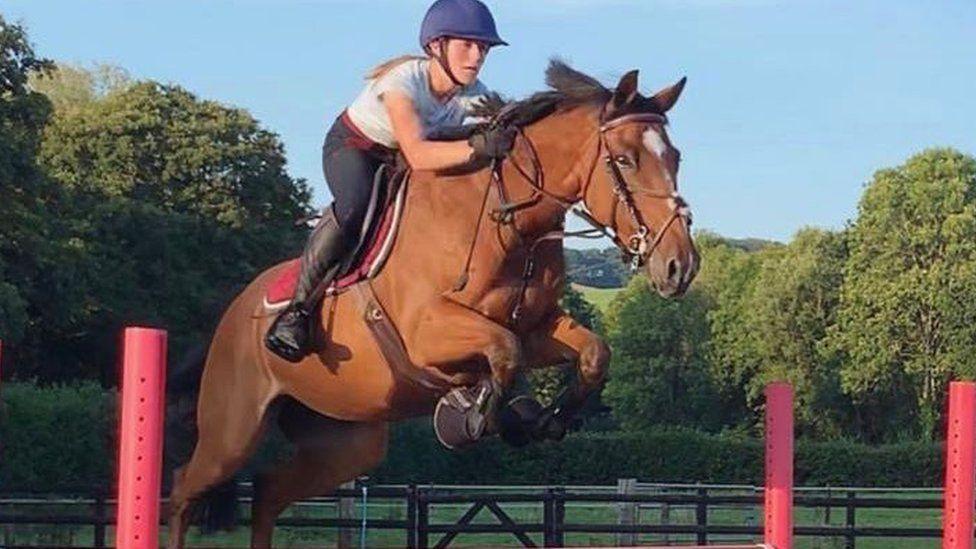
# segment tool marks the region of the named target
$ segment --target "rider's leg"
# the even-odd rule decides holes
[[[265,339],[267,348],[287,361],[298,362],[312,351],[313,338],[310,333],[312,315],[325,289],[337,275],[346,255],[355,244],[369,201],[375,173],[380,164],[379,160],[368,152],[349,146],[330,147],[328,140],[323,152],[323,168],[335,201],[326,211],[310,237],[301,258],[301,269],[294,297],[289,305],[270,327]]]

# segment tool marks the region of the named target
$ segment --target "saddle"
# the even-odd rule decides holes
[[[372,192],[358,242],[343,264],[337,277],[323,295],[327,296],[339,294],[361,281],[373,278],[381,269],[392,247],[402,212],[410,170],[402,156],[388,157],[375,174]],[[299,257],[289,262],[277,278],[267,288],[264,303],[266,310],[273,312],[285,307],[292,297],[296,288],[300,266]],[[484,128],[484,124],[469,124],[461,126],[438,127],[428,135],[427,139],[435,141],[450,141],[466,139]],[[464,165],[461,170],[470,171],[472,166]],[[455,173],[452,169],[444,173]]]
[[[371,197],[357,244],[341,266],[340,273],[324,292],[325,298],[352,291],[365,322],[384,357],[400,377],[426,389],[439,393],[445,393],[452,385],[448,376],[436,369],[416,366],[410,361],[400,336],[374,292],[370,282],[381,270],[392,249],[403,211],[410,171],[406,167],[384,164],[376,173]],[[287,263],[278,276],[270,282],[265,291],[263,307],[266,314],[274,314],[285,308],[294,294],[300,269],[300,259],[296,258]]]
[[[325,291],[324,296],[335,295],[349,289],[358,282],[372,278],[380,272],[392,246],[402,212],[409,169],[384,164],[377,170],[369,203],[357,242],[341,266],[339,274]],[[276,311],[286,306],[294,294],[300,269],[300,259],[296,258],[288,262],[277,278],[268,285],[265,295],[264,306],[269,311]]]

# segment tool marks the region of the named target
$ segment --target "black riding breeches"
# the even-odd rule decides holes
[[[349,127],[349,123],[341,116],[335,120],[326,137],[323,147],[323,170],[325,178],[334,198],[333,207],[339,224],[347,234],[358,234],[368,208],[374,182],[374,176],[390,151],[381,149],[379,145],[371,144]]]

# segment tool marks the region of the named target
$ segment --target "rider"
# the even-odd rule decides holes
[[[488,92],[477,77],[491,47],[508,44],[498,36],[494,20],[488,8],[478,0],[436,0],[428,10],[421,26],[420,44],[427,56],[402,56],[380,65],[368,74],[366,86],[355,100],[334,122],[323,144],[323,170],[334,199],[311,234],[300,259],[301,269],[292,302],[270,327],[265,339],[268,349],[290,362],[298,362],[311,352],[311,318],[324,290],[337,275],[345,255],[354,246],[367,209],[376,169],[398,149],[413,170],[434,170],[503,157],[511,148],[514,138],[513,130],[491,128],[475,134],[465,141],[432,141],[427,138],[432,131],[462,124],[476,101]]]

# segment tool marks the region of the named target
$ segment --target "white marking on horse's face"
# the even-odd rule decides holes
[[[663,158],[663,155],[667,149],[667,146],[664,140],[658,131],[654,127],[649,127],[644,131],[642,139],[643,143],[648,150],[659,158]]]
[[[668,150],[668,146],[659,131],[653,127],[649,127],[643,132],[642,141],[647,150],[656,156],[660,160],[661,172],[666,182],[668,182],[672,189],[676,187],[671,174],[664,164],[664,153]]]

